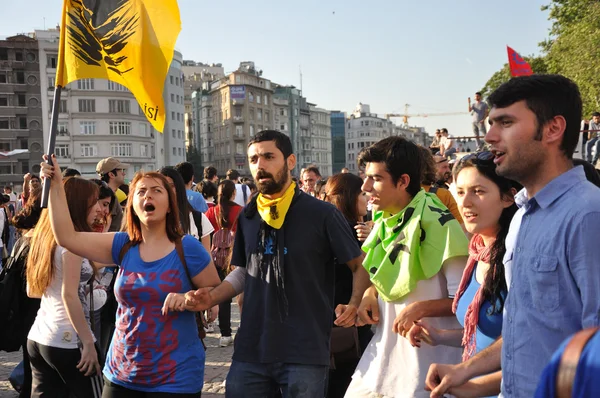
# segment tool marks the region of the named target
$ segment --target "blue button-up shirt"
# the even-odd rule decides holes
[[[518,193],[515,199],[520,208],[513,219],[506,241],[507,250],[504,260],[509,291],[505,305],[503,318],[502,377],[502,397],[532,397],[544,367],[564,339],[582,328],[600,325],[600,189],[587,181],[582,166],[572,169],[551,181],[530,200],[525,189]]]

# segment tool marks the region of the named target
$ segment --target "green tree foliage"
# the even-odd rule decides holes
[[[194,146],[190,145],[187,149],[186,160],[193,165],[195,174],[195,178],[198,180],[202,179],[203,173],[204,168],[202,164],[201,154]]]
[[[600,111],[600,0],[551,0],[550,4],[542,7],[543,11],[549,10],[549,19],[553,22],[548,38],[539,45],[543,55],[538,57],[525,57],[532,67],[534,73],[557,73],[570,78],[578,84],[581,92],[584,104],[584,114],[587,118],[594,111]],[[495,73],[488,81],[482,90],[485,98],[500,85],[511,78],[508,63],[502,69]]]

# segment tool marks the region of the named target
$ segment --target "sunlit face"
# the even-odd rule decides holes
[[[358,195],[357,202],[357,212],[360,217],[362,217],[366,216],[368,211],[367,207],[369,200],[369,198],[367,192],[362,192]]]
[[[495,155],[496,173],[507,178],[523,183],[531,176],[539,172],[544,162],[544,158],[548,155],[541,139],[535,139],[543,134],[538,127],[536,116],[527,106],[525,100],[515,103],[505,108],[492,108],[489,115],[490,127],[485,137],[486,142],[492,145],[490,149]]]
[[[600,124],[600,116],[593,116],[592,119],[595,124]]]
[[[30,190],[34,190],[40,187],[41,184],[39,179],[35,178],[32,178],[29,183],[30,189]]]
[[[475,100],[479,102],[480,100],[481,102],[481,95],[477,94],[476,93],[474,97],[475,99]]]
[[[110,212],[110,207],[111,199],[110,197],[108,198],[100,199],[98,202],[102,212],[102,217],[107,217]]]
[[[165,220],[168,212],[170,211],[169,204],[169,197],[167,189],[160,180],[149,177],[145,177],[138,181],[135,187],[134,196],[133,208],[141,223],[145,225],[155,222]]]
[[[480,234],[485,237],[496,237],[499,227],[499,220],[503,210],[513,204],[513,198],[503,197],[497,185],[478,171],[476,167],[464,167],[456,177],[457,204],[465,225],[466,230],[472,234]]]
[[[100,220],[103,216],[103,211],[100,204],[100,201],[95,201],[93,205],[90,208],[87,215],[87,224],[91,227],[89,228],[93,228],[97,221],[98,220]]]
[[[438,161],[436,156],[436,162],[437,174],[436,174],[438,181],[448,181],[451,176],[451,172],[449,163],[447,160],[443,159]]]
[[[125,180],[126,174],[126,169],[120,168],[122,169],[115,169],[114,179],[116,184],[119,185],[123,185]]]
[[[312,171],[307,171],[309,172],[304,172],[303,177],[303,182],[306,187],[307,191],[312,192],[315,190],[316,184],[319,179],[319,177]]]
[[[408,175],[402,175],[397,184],[394,184],[391,174],[387,170],[385,163],[381,162],[377,163],[366,163],[365,172],[366,176],[361,190],[371,195],[371,202],[381,210],[388,212],[395,213],[400,210],[399,205],[402,201],[402,191],[405,191],[409,181]]]
[[[274,141],[262,141],[264,142],[253,143],[248,149],[248,157],[251,173],[256,183],[258,191],[265,195],[271,195],[276,194],[282,191],[291,177],[289,171],[295,167],[295,156],[292,154],[285,160],[283,154],[277,147]]]

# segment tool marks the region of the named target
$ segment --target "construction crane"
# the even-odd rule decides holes
[[[457,112],[435,113],[411,114],[408,113],[408,109],[411,104],[405,104],[405,110],[404,114],[397,114],[393,113],[385,115],[387,119],[394,117],[399,117],[403,118],[404,126],[408,126],[408,119],[411,117],[420,117],[443,116],[466,115],[470,113],[466,112]]]

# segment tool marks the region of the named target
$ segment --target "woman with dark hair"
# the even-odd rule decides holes
[[[102,210],[102,217],[95,221],[93,228],[94,232],[107,232],[110,226],[112,221],[111,214],[115,205],[117,205],[116,200],[116,195],[108,185],[107,183],[99,179],[91,179],[90,181],[94,182],[99,188],[99,199],[98,197],[99,204]]]
[[[86,286],[95,273],[94,264],[58,244],[52,230],[49,212],[44,210],[33,233],[26,267],[27,285],[27,293],[30,297],[41,298],[40,308],[28,335],[27,348],[32,370],[32,397],[49,396],[99,397],[101,392],[100,366],[95,346],[95,338],[90,325],[90,313],[86,293]],[[93,183],[83,179],[72,177],[65,179],[63,188],[62,180],[57,182],[65,194],[65,202],[64,216],[72,222],[72,228],[77,231],[91,232],[94,221],[99,217],[101,212],[98,202],[98,187]]]
[[[138,172],[131,183],[126,212],[126,232],[110,233],[89,233],[75,230],[69,217],[62,181],[56,157],[52,155],[53,166],[42,162],[42,174],[51,181],[49,208],[53,231],[58,243],[74,253],[99,263],[120,265],[114,291],[118,301],[116,328],[103,372],[105,377],[103,398],[125,397],[130,398],[161,397],[200,398],[203,383],[205,352],[198,335],[193,308],[185,306],[185,293],[201,287],[211,287],[220,284],[215,268],[210,265],[210,257],[198,240],[183,233],[176,195],[163,174]]]
[[[243,208],[234,202],[236,194],[236,187],[234,182],[230,180],[223,180],[218,187],[218,204],[208,209],[207,216],[215,230],[215,235],[213,235],[213,253],[217,240],[221,241],[221,235],[227,233],[225,230],[231,231],[231,237],[233,237],[237,228],[237,219]],[[219,325],[221,336],[219,343],[221,347],[225,347],[233,343],[231,325],[231,299],[219,304]],[[224,280],[227,274],[230,263],[217,266],[220,279]],[[219,265],[218,261],[215,265]]]
[[[41,212],[41,200],[42,190],[40,186],[36,189],[33,189],[24,208],[15,215],[12,220],[13,225],[22,236],[15,244],[12,253],[14,264],[22,278],[22,288],[19,294],[19,300],[21,312],[22,326],[22,331],[18,332],[22,339],[22,348],[24,377],[23,382],[20,387],[19,398],[27,398],[31,397],[32,383],[32,374],[29,357],[27,350],[27,337],[36,317],[36,315],[40,307],[40,299],[28,297],[26,291],[26,281],[25,277],[27,258],[29,254],[30,244],[34,229],[40,218]]]
[[[506,252],[505,241],[513,215],[518,211],[513,198],[520,186],[515,182],[499,176],[495,172],[494,156],[490,151],[472,153],[463,157],[454,168],[454,176],[457,188],[458,206],[464,221],[466,230],[473,235],[469,247],[469,258],[454,300],[453,310],[464,329],[449,330],[437,329],[424,319],[416,322],[407,335],[412,345],[420,347],[422,340],[431,345],[447,345],[464,348],[463,362],[490,345],[501,335],[502,325],[502,313],[507,292],[503,259]],[[488,394],[498,394],[500,383],[497,391],[489,391]]]
[[[331,203],[341,211],[352,230],[357,230],[357,239],[360,243],[366,239],[370,230],[364,232],[362,228],[367,228],[362,221],[367,214],[367,207],[368,201],[366,193],[361,190],[363,182],[358,176],[348,173],[341,173],[330,177],[321,191],[323,200]],[[352,376],[360,358],[358,357],[342,360],[336,358],[336,353],[332,353],[335,364],[335,369],[330,371],[327,398],[343,397],[350,383]],[[353,274],[346,264],[336,264],[335,273],[334,308],[341,304],[349,303],[352,293]],[[359,353],[363,353],[373,335],[369,324],[355,329],[360,345]],[[336,345],[335,339],[345,337],[336,336],[336,332],[348,334],[349,330],[343,330],[334,326],[332,321],[332,346]]]
[[[208,180],[201,180],[194,188],[196,191],[202,194],[209,208],[215,206],[215,201],[218,193],[216,184]]]

